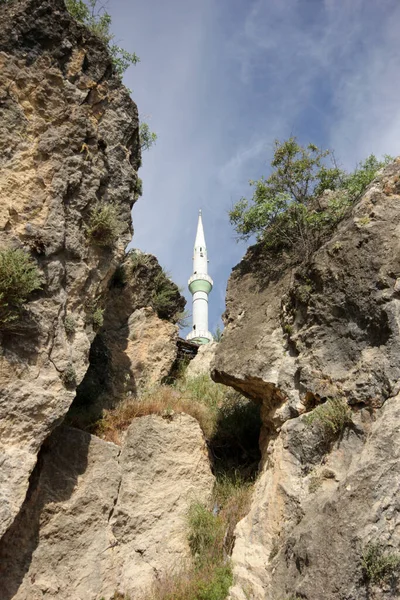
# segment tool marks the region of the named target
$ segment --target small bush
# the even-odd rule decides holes
[[[382,160],[379,160],[372,154],[357,165],[356,169],[352,173],[346,174],[341,184],[341,188],[347,192],[353,202],[361,196],[377,175],[378,171],[393,161],[393,157],[386,154]]]
[[[87,236],[90,242],[97,246],[110,248],[114,245],[120,233],[121,227],[118,219],[116,207],[111,204],[106,204],[102,202],[97,202],[91,210],[89,221],[86,230]]]
[[[370,542],[364,549],[362,557],[362,567],[364,575],[368,582],[375,583],[380,583],[389,578],[398,575],[400,567],[400,554],[386,551],[381,543],[374,543]]]
[[[143,182],[141,178],[139,177],[138,177],[136,182],[134,195],[135,193],[135,198],[138,198],[143,195]]]
[[[134,250],[129,253],[129,261],[132,272],[142,266],[148,269],[151,265],[151,255],[145,253],[138,250]]]
[[[225,600],[233,580],[231,568],[228,562],[227,564],[218,566],[214,564],[206,565],[201,569],[188,568],[179,572],[168,575],[164,577],[154,585],[152,592],[150,594],[149,600]]]
[[[0,250],[0,325],[10,324],[18,318],[21,310],[30,295],[33,291],[41,288],[41,278],[40,273],[33,259],[21,249],[9,249],[7,250]]]
[[[170,319],[177,318],[177,303],[180,294],[177,286],[170,278],[164,270],[161,270],[157,275],[154,280],[155,287],[151,303],[153,308],[161,319]]]
[[[351,411],[345,400],[337,398],[327,400],[325,403],[318,406],[311,412],[305,416],[304,420],[307,425],[317,424],[324,432],[329,437],[334,437],[342,433],[345,427],[352,423],[351,415]]]
[[[63,382],[65,386],[69,387],[73,387],[76,383],[76,373],[74,367],[70,363],[63,372],[61,376]]]
[[[142,122],[139,128],[139,132],[140,146],[142,151],[148,150],[156,143],[157,139],[157,135],[153,132],[151,132],[148,123]]]
[[[67,315],[64,320],[64,327],[66,334],[70,336],[74,334],[76,330],[76,322],[72,315]]]
[[[103,326],[104,320],[104,309],[97,307],[92,314],[92,323],[95,330],[99,329]]]
[[[284,250],[289,251],[298,259],[308,258],[313,251],[319,247],[366,189],[375,177],[380,169],[390,162],[391,157],[385,156],[383,160],[378,160],[373,154],[358,165],[355,171],[349,174],[337,167],[333,154],[330,150],[322,150],[312,143],[305,146],[299,144],[294,136],[282,142],[276,140],[270,176],[250,181],[253,192],[251,199],[241,198],[233,207],[229,214],[230,220],[240,238],[245,240],[254,235],[270,252],[278,253]]]

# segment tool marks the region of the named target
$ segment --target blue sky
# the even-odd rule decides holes
[[[120,45],[140,56],[141,62],[127,71],[124,80],[139,108],[140,115],[159,136],[156,146],[144,154],[141,172],[144,193],[133,209],[134,236],[132,245],[155,255],[179,285],[184,286],[190,310],[190,298],[186,285],[192,266],[192,254],[198,209],[202,208],[211,274],[215,283],[210,299],[210,330],[214,330],[224,309],[226,283],[232,268],[244,254],[247,245],[236,241],[227,213],[234,202],[251,192],[247,181],[267,174],[274,139],[296,135],[303,144],[311,141],[325,148],[332,148],[343,167],[351,169],[370,153],[399,155],[400,140],[400,2],[396,0],[167,0],[109,0],[107,8],[113,19],[113,30]]]

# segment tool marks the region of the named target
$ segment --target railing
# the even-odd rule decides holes
[[[193,330],[186,336],[186,340],[191,340],[195,338],[205,338],[211,340],[209,341],[213,341],[213,337],[211,333],[208,331]]]
[[[213,281],[211,277],[207,274],[203,273],[195,273],[190,277],[188,281],[188,285],[190,285],[193,281],[200,280],[204,280],[210,283],[212,287],[213,283]]]

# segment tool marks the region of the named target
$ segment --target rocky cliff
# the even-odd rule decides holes
[[[137,108],[114,74],[109,56],[103,44],[85,28],[80,26],[69,16],[61,0],[20,0],[0,5],[0,106],[2,127],[0,134],[0,243],[3,248],[22,248],[33,256],[42,274],[42,290],[37,292],[17,329],[1,331],[1,386],[0,399],[1,445],[1,532],[10,525],[26,494],[29,476],[42,442],[65,415],[75,395],[74,388],[81,380],[87,369],[89,348],[94,336],[92,314],[102,304],[105,290],[131,236],[130,211],[134,198],[140,157]],[[95,243],[87,234],[95,207],[110,205],[119,227],[118,238],[107,246]],[[66,316],[74,321],[74,333],[68,337],[65,327]]]
[[[261,435],[262,465],[249,514],[237,527],[233,558],[235,582],[230,595],[231,600],[257,599],[360,600],[371,598],[397,598],[400,537],[399,488],[400,406],[399,402],[400,356],[399,304],[400,278],[400,162],[399,158],[380,174],[332,236],[305,264],[294,263],[289,257],[277,258],[257,246],[250,249],[242,262],[234,269],[228,285],[224,336],[217,349],[213,367],[213,379],[232,386],[262,405],[263,430]],[[371,562],[393,563],[378,576],[372,574]]]
[[[190,556],[185,526],[187,509],[192,499],[208,500],[213,483],[206,446],[198,423],[184,414],[165,419],[154,415],[135,420],[126,432],[122,447],[61,424],[77,395],[85,411],[88,407],[86,390],[115,401],[129,393],[133,395],[167,376],[176,357],[177,319],[186,302],[153,257],[136,253],[136,261],[124,252],[132,234],[130,210],[139,190],[137,171],[141,162],[137,108],[114,71],[107,49],[99,39],[69,16],[62,0],[17,0],[0,4],[0,168],[0,255],[18,249],[38,271],[41,284],[13,321],[0,320],[0,463],[0,592],[1,600],[47,598],[95,599],[121,592],[145,597],[153,582]]]

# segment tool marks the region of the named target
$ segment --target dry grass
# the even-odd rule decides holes
[[[227,595],[229,588],[232,583],[232,574],[229,564],[216,566],[215,564],[206,564],[200,569],[188,568],[166,576],[158,581],[154,586],[149,596],[146,596],[146,600],[223,600]]]
[[[119,444],[121,433],[126,430],[135,418],[153,414],[167,417],[182,412],[194,417],[199,423],[206,437],[210,437],[214,431],[216,425],[219,402],[223,400],[223,386],[214,383],[207,377],[201,376],[179,384],[179,388],[166,385],[161,385],[140,397],[129,397],[120,402],[116,408],[109,410],[104,410],[103,418],[97,422],[91,432],[106,440]]]

